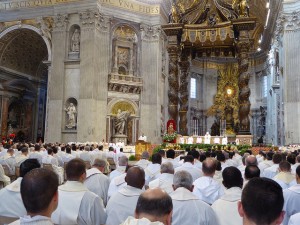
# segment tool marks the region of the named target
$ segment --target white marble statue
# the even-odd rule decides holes
[[[71,41],[71,51],[74,52],[79,52],[80,50],[80,33],[79,29],[75,29],[75,30],[72,36]]]
[[[125,134],[125,125],[131,113],[127,111],[121,111],[121,109],[118,109],[118,112],[115,119],[115,130],[116,134],[123,135],[121,134]]]
[[[65,108],[65,112],[66,111],[68,118],[67,125],[66,125],[68,128],[72,128],[76,126],[76,117],[77,111],[75,105],[72,103],[71,102],[67,108]]]

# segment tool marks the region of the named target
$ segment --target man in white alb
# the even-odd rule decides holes
[[[171,162],[166,162],[161,164],[161,176],[158,178],[154,180],[149,183],[149,188],[152,189],[156,188],[160,188],[169,194],[173,192],[173,186],[172,188],[173,183],[174,173],[174,168]]]

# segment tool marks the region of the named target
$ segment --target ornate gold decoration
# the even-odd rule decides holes
[[[114,35],[114,37],[121,38],[129,40],[135,40],[136,38],[136,32],[130,27],[126,25],[124,25],[119,27],[115,30]]]
[[[122,111],[126,111],[130,112],[132,116],[136,114],[136,113],[133,107],[130,103],[123,101],[119,101],[121,102],[117,102],[112,108],[111,113],[113,115],[117,115],[119,108]]]
[[[239,16],[244,17],[249,17],[249,9],[248,0],[233,0],[232,7],[238,14]]]
[[[239,79],[238,67],[233,64],[229,64],[223,69],[219,66],[218,73],[218,84],[217,93],[215,97],[213,106],[210,107],[207,112],[207,116],[215,116],[219,119],[226,120],[226,121],[231,120],[227,117],[232,116],[233,121],[235,127],[239,122],[239,101],[238,99],[239,87],[238,85]],[[227,134],[232,134],[232,130],[227,130]],[[227,127],[232,128],[233,127]]]

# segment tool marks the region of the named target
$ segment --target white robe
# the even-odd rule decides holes
[[[289,221],[288,225],[299,225],[300,221],[300,213],[297,213],[292,216],[291,217]]]
[[[186,188],[181,187],[176,189],[173,193],[170,194],[173,204],[172,225],[218,225],[217,219],[215,214],[211,207],[203,201],[199,200],[197,196],[196,196]]]
[[[273,179],[275,181],[283,188],[281,189],[286,189],[298,183],[296,183],[295,175],[292,174],[287,172],[281,172],[277,174]]]
[[[29,155],[30,160],[32,158],[33,158],[37,159],[42,166],[43,154],[38,151],[35,151],[31,153]]]
[[[148,185],[150,181],[157,179],[161,175],[160,170],[161,165],[159,164],[150,164],[146,167],[145,172],[145,184]]]
[[[1,180],[4,184],[5,187],[7,185],[10,184],[10,178],[9,177],[5,175],[5,172],[1,164],[0,165],[0,182]],[[1,190],[1,186],[0,188]]]
[[[149,183],[149,188],[151,189],[156,188],[160,188],[169,194],[173,192],[173,181],[174,175],[172,174],[166,173],[162,173],[160,177],[154,180]]]
[[[262,161],[262,162],[258,164],[258,166],[260,170],[260,174],[262,175],[265,169],[266,169],[274,165],[273,161],[271,160],[266,160]]]
[[[134,214],[137,202],[139,196],[143,191],[140,189],[127,185],[120,190],[114,195],[109,199],[106,210],[107,210],[107,216],[106,225],[118,225],[124,222],[128,217],[129,216],[134,216]]]
[[[26,214],[26,210],[23,204],[23,203],[20,192],[20,185],[23,177],[19,177],[18,179],[4,188],[0,190],[0,203],[1,201],[0,214],[1,216],[12,217],[13,217],[17,218]]]
[[[140,159],[135,165],[140,167],[144,169],[150,164],[152,163],[148,160],[144,159]]]
[[[182,165],[180,164],[179,163],[177,160],[171,158],[167,158],[164,162],[164,163],[168,162],[172,163],[174,169]]]
[[[40,215],[32,217],[28,215],[26,215],[19,218],[21,219],[9,224],[10,225],[28,225],[53,225],[53,223],[49,217],[41,216]]]
[[[300,184],[297,184],[283,191],[284,199],[284,205],[283,209],[285,212],[284,220],[283,221],[283,225],[287,225],[290,217],[292,215],[300,212]]]
[[[215,201],[212,205],[212,207],[218,219],[220,225],[239,225],[243,224],[243,221],[238,212],[238,201],[240,201],[242,192],[242,189],[238,187],[232,187],[232,188],[225,190],[225,194],[219,199]]]
[[[224,190],[221,184],[217,181],[212,178],[207,176],[205,176],[198,178],[194,183],[194,188],[193,192],[198,198],[207,203],[211,205],[212,204],[224,194]]]
[[[63,185],[59,186],[59,200],[57,209],[52,213],[52,219],[55,224],[77,224],[81,225],[100,224],[105,224],[106,218],[106,213],[104,207],[103,202],[101,198],[95,194],[89,191],[81,182],[75,181],[68,181]]]
[[[132,217],[133,216],[129,216],[124,223],[120,224],[123,225],[164,225],[163,223],[156,221],[157,222],[152,222],[146,218],[137,219]]]
[[[295,164],[291,166],[292,173],[295,174],[296,174],[296,170],[297,168],[300,164],[300,163],[295,163]]]
[[[96,168],[92,168],[88,170],[87,169],[87,174],[86,179],[84,182],[85,186],[92,192],[99,196],[103,201],[104,205],[108,204],[107,203],[107,196],[110,180],[109,182],[109,178]]]
[[[112,182],[113,178],[114,178],[121,175],[121,174],[125,173],[126,167],[127,166],[119,166],[115,169],[117,170],[112,171],[109,175],[110,182],[111,180]]]
[[[113,178],[109,185],[107,197],[107,201],[108,201],[110,197],[117,193],[118,191],[119,190],[126,186],[127,184],[125,180],[126,174],[127,173],[124,173],[120,175],[120,176]]]
[[[279,164],[275,164],[270,167],[265,169],[262,175],[260,176],[265,177],[266,177],[271,179],[275,177],[278,174]]]
[[[182,166],[178,167],[175,169],[175,173],[179,171],[183,171],[182,170],[189,172],[192,176],[193,178],[193,182],[194,181],[203,175],[202,171],[194,166],[193,164],[189,162],[184,162]]]

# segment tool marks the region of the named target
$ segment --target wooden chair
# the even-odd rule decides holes
[[[11,223],[19,219],[20,218],[16,218],[10,217],[0,216],[0,225],[10,224]]]
[[[42,167],[48,170],[54,171],[52,165],[52,164],[43,163]]]

